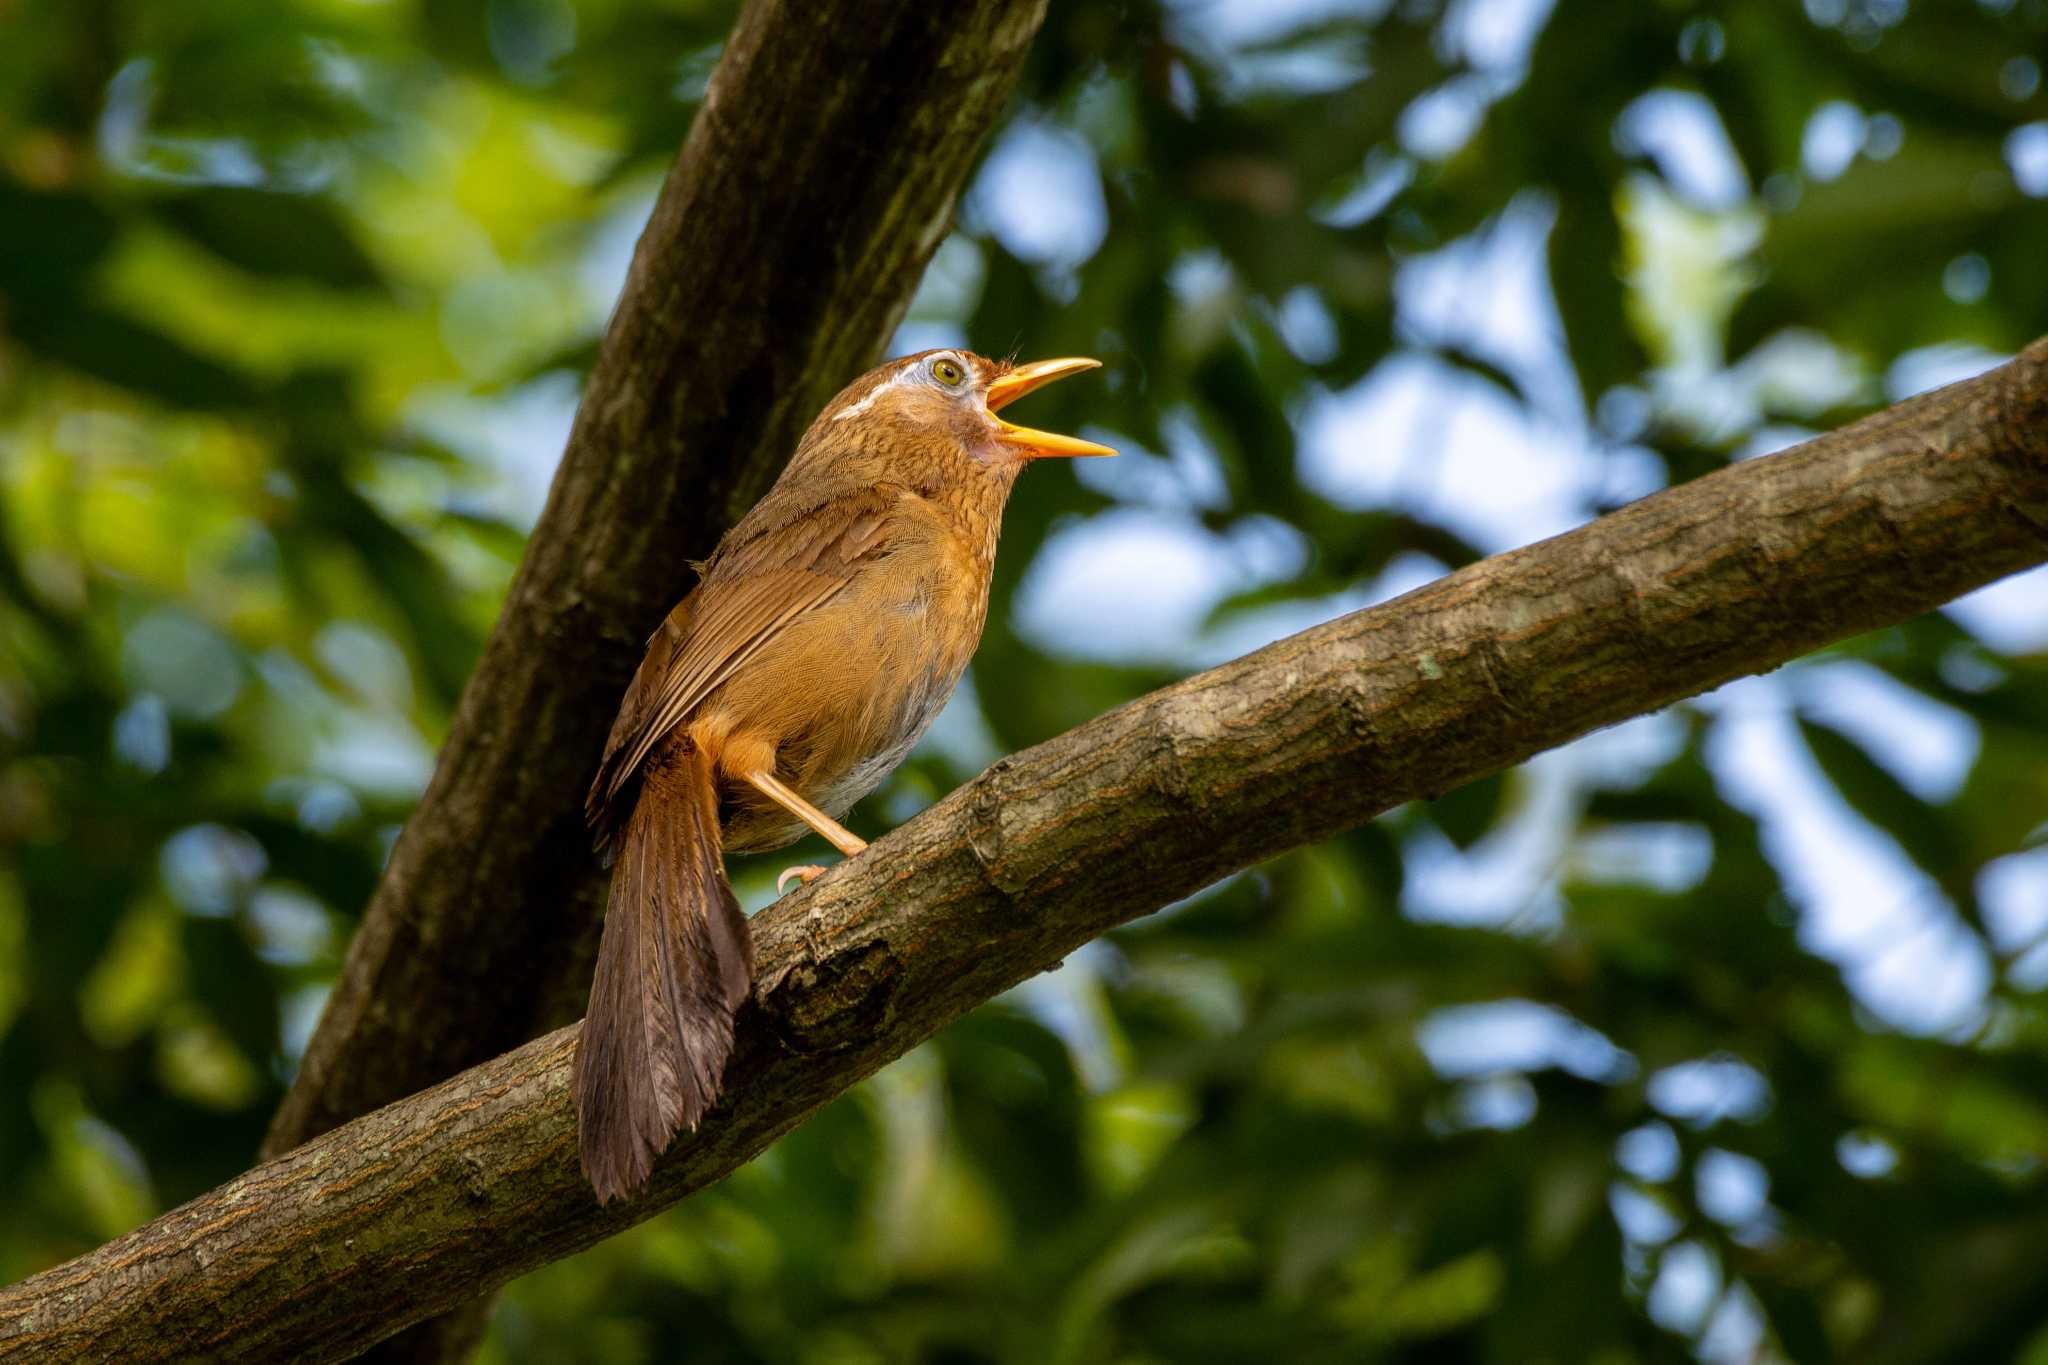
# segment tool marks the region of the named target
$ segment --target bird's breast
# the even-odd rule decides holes
[[[985,616],[986,586],[947,573],[883,594],[863,616],[867,638],[862,649],[875,664],[858,723],[846,727],[845,746],[837,760],[822,762],[812,778],[817,784],[816,804],[837,815],[870,792],[902,762],[947,704],[978,644]]]

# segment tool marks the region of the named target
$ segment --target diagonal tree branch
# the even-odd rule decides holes
[[[911,0],[751,0],[738,20],[689,135],[643,234],[551,492],[498,622],[452,722],[431,784],[399,839],[323,1018],[265,1144],[270,1155],[495,1054],[575,1015],[598,917],[580,793],[647,634],[688,585],[689,565],[767,487],[811,416],[851,376],[873,362],[907,306],[979,145],[1006,102],[1044,9],[1044,0],[970,0],[938,6]]]
[[[1138,700],[994,767],[838,871],[758,918],[760,975],[728,1077],[729,1103],[663,1164],[644,1198],[600,1209],[579,1176],[567,1078],[577,1030],[566,1028],[317,1139],[83,1257],[0,1292],[0,1359],[334,1359],[645,1218],[729,1173],[838,1093],[972,1008],[1101,934],[1237,869],[1740,675],[1770,669],[1830,641],[1913,616],[2004,574],[2048,561],[2048,341],[1997,371],[1909,402],[1792,450],[1651,497],[1571,533],[1469,567],[1393,602],[1331,622]]]

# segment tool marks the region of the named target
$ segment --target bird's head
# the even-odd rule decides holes
[[[894,460],[935,460],[945,467],[965,457],[967,469],[981,469],[1007,483],[1024,461],[1055,456],[1110,456],[1116,451],[1091,441],[1020,426],[997,415],[1008,404],[1043,385],[1099,365],[1093,358],[1063,358],[1022,364],[993,360],[962,349],[935,349],[887,362],[849,384],[820,414],[805,437],[798,459],[849,453]]]

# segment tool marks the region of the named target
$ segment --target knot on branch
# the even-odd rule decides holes
[[[1005,758],[997,761],[974,780],[969,801],[969,827],[966,842],[989,885],[1008,897],[1011,892],[999,872],[998,864],[1004,852],[1002,812],[1005,799],[1004,780],[1012,765],[1012,759]]]
[[[874,938],[819,959],[796,963],[778,977],[771,988],[753,997],[771,1031],[793,1052],[811,1054],[849,1051],[882,1035],[895,1015],[895,995],[902,978],[902,963],[886,939]]]

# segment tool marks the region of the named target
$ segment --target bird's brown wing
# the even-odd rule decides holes
[[[860,564],[887,552],[891,513],[907,492],[898,486],[883,484],[848,490],[804,508],[778,507],[773,493],[730,534],[705,567],[705,580],[677,606],[650,640],[648,650],[624,698],[586,802],[586,816],[602,839],[612,823],[614,803],[654,747],[719,685],[792,621],[826,602],[844,588]]]

